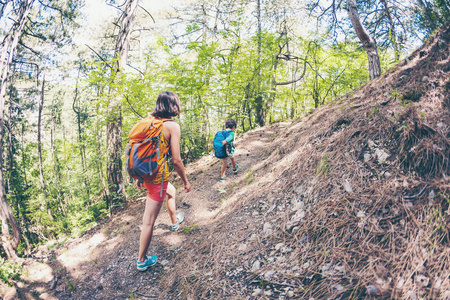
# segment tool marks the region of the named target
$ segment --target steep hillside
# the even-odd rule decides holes
[[[277,134],[263,156],[236,180],[227,182],[216,194],[224,199],[218,214],[207,224],[191,235],[173,262],[161,299],[242,299],[253,298],[348,299],[353,298],[450,299],[449,201],[450,165],[450,27],[447,26],[396,68],[350,94],[316,110],[308,116],[293,123]],[[246,134],[239,140],[238,147],[246,147],[247,139],[257,131]],[[201,174],[203,168],[198,168],[196,174]]]
[[[277,123],[245,133],[237,142],[236,159],[240,167],[237,175],[230,174],[224,182],[218,181],[220,165],[218,160],[209,155],[188,166],[187,171],[194,189],[190,194],[178,193],[178,208],[186,214],[186,220],[178,233],[170,231],[166,210],[161,210],[150,251],[159,255],[159,264],[145,272],[138,272],[135,267],[144,197],[135,198],[108,220],[75,239],[63,240],[47,247],[25,261],[23,276],[12,287],[0,286],[0,294],[5,299],[343,299],[450,299],[450,246],[449,242],[450,162],[450,27],[446,27],[402,63],[376,80],[292,123]]]

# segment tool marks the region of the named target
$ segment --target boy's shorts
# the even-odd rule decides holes
[[[161,184],[155,184],[143,183],[143,187],[147,189],[147,193],[148,197],[155,201],[156,201],[160,202],[164,200],[166,194],[169,181],[165,181],[163,184],[163,188],[162,197],[161,194]]]

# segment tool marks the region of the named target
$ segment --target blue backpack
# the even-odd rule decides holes
[[[223,130],[217,132],[214,137],[214,144],[215,156],[218,158],[225,158],[229,156],[231,151],[231,146],[228,142],[226,145],[222,145],[222,141],[226,139],[231,131],[229,130]]]

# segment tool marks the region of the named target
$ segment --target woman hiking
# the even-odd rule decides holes
[[[176,213],[176,206],[175,201],[176,189],[169,181],[169,170],[165,155],[161,155],[159,163],[161,166],[158,170],[156,176],[149,182],[143,182],[142,187],[139,180],[136,181],[136,186],[141,190],[143,186],[147,191],[145,210],[143,216],[143,223],[140,238],[139,255],[137,261],[137,270],[144,271],[157,263],[157,255],[146,256],[153,234],[154,224],[161,208],[166,194],[168,197],[166,204],[172,225],[172,230],[177,230],[184,217],[182,213]],[[160,139],[160,152],[165,153],[168,149],[171,153],[174,167],[184,184],[184,189],[186,193],[191,190],[191,186],[187,179],[180,153],[180,139],[181,133],[180,126],[172,118],[180,114],[181,110],[180,104],[180,100],[176,94],[168,91],[159,94],[154,111],[151,114],[154,118],[163,119],[163,127]]]

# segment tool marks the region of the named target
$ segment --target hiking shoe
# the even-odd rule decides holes
[[[237,169],[238,171],[239,166],[240,165],[236,164],[236,168],[235,168],[232,170],[234,174],[237,174]]]
[[[137,269],[140,271],[145,271],[151,266],[155,265],[157,261],[157,255],[152,255],[150,256],[146,256],[146,258],[145,262],[141,262],[137,260]]]
[[[174,231],[178,230],[179,226],[183,221],[184,220],[184,216],[181,212],[177,214],[177,220],[178,220],[177,224],[173,224],[171,225],[171,229]]]
[[[227,176],[225,175],[224,177],[220,177],[220,180],[223,181],[225,180]]]

